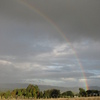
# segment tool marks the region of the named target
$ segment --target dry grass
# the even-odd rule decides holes
[[[100,97],[83,97],[77,98],[79,97],[75,98],[62,98],[52,99],[54,98],[50,99],[0,99],[1,100],[100,100]]]

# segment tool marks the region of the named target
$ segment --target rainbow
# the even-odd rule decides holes
[[[24,1],[26,0],[14,0],[20,4],[25,6],[29,9],[33,11],[38,14],[43,18],[54,27],[55,30],[58,31],[61,36],[68,42],[71,47],[73,51],[75,56],[76,56],[79,67],[80,66],[84,80],[85,89],[88,90],[89,89],[87,79],[85,74],[84,69],[80,61],[76,51],[75,50],[75,49],[66,37],[62,30],[58,27],[56,23],[53,21],[47,16],[39,10],[36,8],[34,8],[36,7],[32,5],[27,3],[27,2]]]

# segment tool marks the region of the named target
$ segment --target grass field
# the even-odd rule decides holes
[[[51,99],[0,99],[1,100],[100,100],[100,97],[81,97],[79,98],[63,98]]]

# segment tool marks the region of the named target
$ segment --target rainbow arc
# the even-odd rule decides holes
[[[84,69],[81,63],[76,51],[72,44],[71,44],[67,38],[64,33],[57,25],[54,21],[53,21],[47,16],[39,10],[35,8],[36,7],[32,5],[27,3],[27,2],[24,1],[26,0],[16,0],[16,2],[18,2],[20,4],[25,6],[29,9],[33,11],[43,18],[49,23],[53,26],[56,31],[59,32],[60,35],[65,39],[68,44],[69,42],[69,44],[73,51],[75,56],[76,56],[78,64],[79,65],[82,72],[82,73],[84,80],[84,84],[87,91],[89,89],[86,76],[84,70]]]

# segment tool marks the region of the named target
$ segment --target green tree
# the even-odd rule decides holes
[[[74,96],[74,95],[72,91],[67,91],[62,93],[62,97],[69,97],[67,96],[72,97]]]
[[[25,99],[26,93],[26,89],[23,89],[22,91],[22,95],[24,96]]]
[[[99,96],[99,91],[97,90],[87,90],[86,92],[88,96]]]
[[[7,91],[4,96],[6,99],[10,97],[11,95],[10,91]]]
[[[61,97],[60,96],[60,90],[54,89],[52,89],[51,92],[50,96],[51,95],[50,97],[55,98]]]
[[[50,98],[50,90],[45,90],[47,91],[44,91],[43,97],[46,98]]]
[[[74,97],[74,95],[72,91],[67,91],[67,96]]]
[[[31,92],[27,92],[26,95],[28,98],[32,97],[32,96]]]
[[[18,95],[17,93],[18,96],[22,96],[22,94],[21,89],[18,89]]]
[[[83,88],[79,88],[79,95],[83,97],[84,96],[86,96],[86,92]]]
[[[62,97],[67,97],[67,92],[63,92],[62,95]]]
[[[16,91],[16,89],[12,91],[11,94],[12,97],[16,98],[17,89]]]
[[[43,91],[39,92],[39,98],[43,98],[43,92],[41,92]]]
[[[28,97],[32,97],[37,98],[39,95],[39,89],[37,85],[35,86],[30,84],[26,89],[27,95]]]

